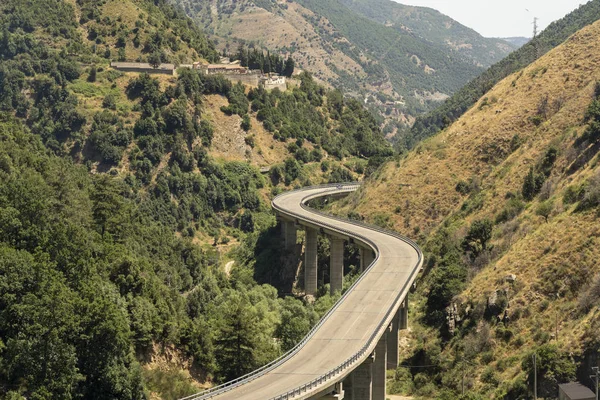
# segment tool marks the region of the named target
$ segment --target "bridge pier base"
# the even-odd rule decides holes
[[[386,400],[386,381],[387,359],[387,333],[385,333],[378,342],[375,349],[375,359],[373,364],[372,391],[372,400]]]
[[[344,240],[336,237],[330,237],[330,292],[332,295],[337,291],[341,292],[343,287],[343,271],[344,267],[343,263],[344,257]]]
[[[317,291],[317,251],[318,231],[314,229],[306,227],[305,230],[306,235],[305,242],[305,251],[304,274],[305,295],[315,295]]]
[[[297,230],[294,221],[282,221],[282,225],[285,242],[285,249],[289,251],[294,251],[296,246],[297,238]]]

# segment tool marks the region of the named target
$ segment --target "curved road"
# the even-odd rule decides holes
[[[323,214],[309,208],[305,205],[308,200],[323,196],[350,192],[358,189],[357,183],[307,188],[282,194],[274,199],[272,205],[280,216],[294,220],[303,225],[322,228],[326,233],[335,233],[352,238],[354,242],[373,249],[376,254],[376,259],[361,277],[295,350],[266,370],[251,375],[241,381],[210,393],[205,392],[187,398],[192,399],[216,398],[220,399],[245,400],[297,398],[302,399],[317,395],[341,380],[368,358],[375,348],[378,339],[385,333],[416,277],[422,265],[422,254],[416,245],[407,239],[387,232]]]

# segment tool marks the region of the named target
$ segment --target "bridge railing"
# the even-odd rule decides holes
[[[365,345],[356,353],[333,369],[309,382],[270,400],[288,400],[320,386],[344,372],[350,367],[370,355],[380,337],[392,320],[393,316],[419,270],[423,260],[423,255],[417,244],[408,238],[393,232],[360,221],[343,219],[311,208],[306,205],[309,200],[320,197],[327,196],[327,192],[316,195],[308,195],[302,199],[301,207],[317,215],[377,231],[397,238],[409,244],[417,251],[418,261],[409,279],[398,295],[393,305],[386,314],[386,318],[380,322],[377,329],[371,336]],[[252,381],[266,374],[284,363],[300,351],[337,309],[367,274],[363,273],[325,315],[320,320],[298,344],[280,357],[252,372],[233,380],[199,393],[185,397],[179,400],[200,400],[209,399]],[[364,272],[369,271],[379,258],[379,252],[375,243],[365,236],[343,229],[336,227],[323,221],[299,215],[291,211],[281,209],[276,203],[277,199],[290,194],[290,191],[273,198],[272,207],[277,211],[299,219],[306,220],[361,241],[373,248],[377,256]],[[332,188],[331,194],[354,191],[361,187],[360,183],[352,182],[348,183],[334,184],[304,187],[293,192],[309,191],[319,188]]]

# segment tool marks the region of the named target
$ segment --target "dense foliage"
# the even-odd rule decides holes
[[[572,34],[600,18],[600,1],[592,0],[577,9],[565,17],[549,25],[542,33],[506,58],[493,66],[463,87],[442,105],[436,109],[423,116],[419,117],[410,131],[403,139],[401,146],[410,148],[423,139],[433,135],[459,118],[488,91],[504,78],[530,64],[563,42]]]
[[[303,73],[300,78],[301,85],[290,92],[283,92],[276,90],[269,92],[261,88],[252,90],[248,96],[252,103],[252,110],[257,112],[257,117],[268,131],[273,132],[275,138],[284,141],[290,138],[300,139],[300,146],[304,139],[320,146],[329,153],[339,158],[351,155],[369,157],[377,155],[391,155],[391,151],[373,117],[359,102],[353,99],[343,99],[339,92],[326,93],[324,88],[316,84],[309,74]],[[320,160],[318,155],[306,153],[307,160],[302,159],[302,147],[294,150],[296,158],[307,161],[315,159]],[[325,95],[327,95],[327,110],[322,110]]]
[[[0,396],[40,399],[104,398],[109,399],[145,399],[165,379],[186,379],[172,375],[153,374],[139,365],[167,350],[188,361],[198,380],[220,381],[236,377],[267,362],[292,347],[330,306],[335,298],[324,295],[312,306],[293,297],[279,298],[277,288],[256,282],[292,285],[294,278],[270,279],[282,257],[275,219],[264,200],[268,183],[256,168],[244,162],[220,162],[209,156],[215,129],[205,116],[204,95],[223,95],[228,101],[222,112],[242,116],[242,125],[250,130],[251,97],[242,84],[182,68],[175,79],[141,74],[126,78],[123,73],[106,68],[110,58],[131,54],[177,62],[189,55],[214,60],[218,55],[200,30],[164,1],[78,1],[74,4],[44,0],[8,1],[0,5]],[[299,131],[293,157],[285,161],[285,182],[291,184],[305,173],[302,164],[324,158],[319,144],[340,147],[339,156],[386,154],[391,153],[375,123],[358,103],[336,102],[335,112],[323,107],[325,92],[306,75],[300,88],[291,93],[255,91],[278,111],[277,129],[298,128],[300,122],[314,117],[320,124],[315,132]],[[234,237],[240,240],[235,269],[224,274],[216,246]],[[110,9],[131,6],[139,7],[139,16],[109,17]],[[353,178],[346,167],[333,166],[330,179]],[[185,395],[195,388],[169,383],[172,397]],[[302,146],[301,139],[316,143],[310,152]],[[336,123],[329,127],[329,112]]]
[[[290,54],[287,59],[287,60],[277,54],[272,54],[268,51],[265,53],[255,48],[252,51],[240,43],[237,53],[233,55],[236,60],[239,60],[241,65],[252,70],[259,70],[266,74],[271,73],[276,73],[287,77],[291,77],[295,68],[295,62]]]

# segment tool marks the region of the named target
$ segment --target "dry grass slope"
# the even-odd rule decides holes
[[[551,147],[558,149],[558,157],[540,195],[524,205],[524,210],[512,220],[496,223],[491,241],[495,249],[481,270],[473,269],[466,289],[455,300],[462,313],[484,306],[493,290],[507,291],[510,328],[516,335],[509,341],[493,339],[493,360],[480,361],[468,383],[476,391],[489,391],[480,374],[486,364],[499,374],[499,382],[510,382],[522,376],[521,361],[525,353],[541,343],[549,341],[556,342],[561,349],[576,356],[582,355],[582,345],[592,323],[600,318],[600,310],[594,305],[589,312],[582,311],[580,305],[583,295],[600,272],[600,227],[597,211],[575,212],[575,205],[563,204],[565,189],[582,184],[600,172],[598,155],[581,160],[582,148],[576,150],[575,141],[586,130],[585,113],[593,98],[596,84],[600,79],[600,21],[574,35],[566,42],[523,71],[509,77],[494,88],[458,121],[446,130],[421,144],[402,161],[388,164],[356,194],[337,206],[336,212],[344,214],[354,210],[372,222],[388,221],[388,226],[426,243],[443,226],[451,226],[455,242],[461,241],[472,221],[488,218],[494,221],[512,197],[520,195],[525,177]],[[478,195],[462,195],[455,188],[461,180],[481,189]],[[536,212],[541,201],[547,198],[553,203],[548,222]],[[517,281],[509,284],[505,278],[513,273]],[[423,328],[410,338],[416,342]]]

